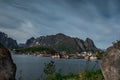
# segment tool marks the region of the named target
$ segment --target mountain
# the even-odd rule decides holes
[[[86,47],[87,50],[95,50],[96,48],[93,41],[89,38],[86,38],[85,43],[84,43]]]
[[[41,46],[49,47],[52,48],[57,51],[61,51],[76,52],[76,51],[79,52],[91,50],[97,50],[96,46],[95,46],[93,41],[89,38],[88,37],[85,41],[83,40],[78,38],[74,38],[61,33],[57,33],[59,34],[53,35],[42,36],[37,38],[33,38],[33,37],[27,40],[25,46],[26,44],[26,47]]]
[[[8,37],[8,35],[2,32],[0,32],[0,43],[4,45],[5,47],[11,49],[19,47],[18,46],[16,40],[12,39],[13,38]]]

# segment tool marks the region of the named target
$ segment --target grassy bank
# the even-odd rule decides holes
[[[47,76],[46,80],[104,80],[104,78],[102,74],[101,70],[98,70],[94,71],[82,71],[78,74],[74,74],[62,75],[59,73],[55,73],[47,75]]]
[[[56,51],[50,48],[45,47],[41,47],[37,46],[36,47],[32,47],[26,48],[15,49],[15,51],[17,54],[22,53],[26,54],[25,53],[27,54],[28,53],[32,54],[38,52],[42,52],[47,51],[45,52],[55,53]]]
[[[45,66],[44,71],[46,75],[46,79],[44,80],[104,80],[103,74],[102,74],[101,70],[89,70],[87,69],[82,71],[81,70],[79,74],[73,74],[63,75],[60,73],[55,72],[55,65],[53,61],[49,61],[51,62],[45,64]]]

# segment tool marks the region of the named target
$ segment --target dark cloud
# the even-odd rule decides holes
[[[0,0],[0,30],[6,32],[10,36],[18,40],[18,42],[25,42],[25,40],[33,36],[37,37],[41,35],[55,34],[61,32],[66,34],[70,36],[78,37],[82,39],[84,39],[87,37],[88,37],[92,38],[97,46],[97,47],[104,48],[108,47],[114,41],[120,39],[119,35],[120,33],[119,31],[120,27],[120,1],[118,0]]]

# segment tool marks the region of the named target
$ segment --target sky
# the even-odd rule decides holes
[[[4,32],[14,39],[16,39],[18,43],[25,43],[28,38],[33,37],[38,37],[46,35],[51,35],[59,33],[63,33],[69,36],[73,37],[77,37],[84,40],[88,37],[92,39],[97,47],[103,49],[105,49],[113,44],[111,43],[117,40],[120,40],[120,0],[0,0],[0,31]]]

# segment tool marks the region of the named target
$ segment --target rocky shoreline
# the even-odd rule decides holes
[[[8,49],[6,49],[1,43],[0,46],[0,80],[17,80],[15,79],[16,71],[16,66],[13,61],[10,53]]]

